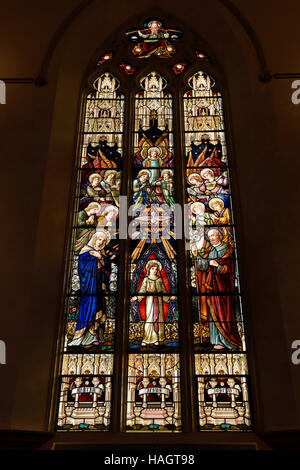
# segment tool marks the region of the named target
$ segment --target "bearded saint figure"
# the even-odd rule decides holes
[[[220,229],[213,228],[207,231],[207,238],[209,242],[209,246],[201,251],[196,260],[197,268],[197,278],[201,304],[199,313],[201,322],[209,326],[210,338],[210,342],[215,350],[227,348],[231,350],[241,349],[242,345],[237,326],[235,311],[234,286],[234,251],[231,245],[224,241],[224,232]]]

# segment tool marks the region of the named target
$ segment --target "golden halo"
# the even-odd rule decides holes
[[[173,171],[170,169],[165,169],[161,171],[161,177],[165,176],[163,175],[166,174],[171,175],[173,178]]]
[[[147,174],[148,174],[149,179],[151,177],[151,173],[150,170],[144,169],[142,170],[140,170],[137,176],[138,179],[142,174],[146,173]]]
[[[159,147],[155,146],[151,147],[149,147],[147,151],[147,155],[148,154],[153,150],[156,150],[157,151],[159,156],[161,155],[161,149]]]
[[[86,208],[86,209],[88,208],[92,209],[90,208],[96,208],[99,212],[101,208],[101,207],[99,203],[95,201],[91,201]]]
[[[210,168],[203,168],[205,169],[201,170],[200,174],[201,178],[202,178],[204,179],[202,175],[205,173],[203,172],[208,172],[208,171],[214,175],[215,175],[213,170]]]
[[[113,174],[115,177],[117,173],[117,171],[115,170],[107,170],[104,174],[104,180],[106,180],[109,176]]]
[[[102,176],[98,173],[94,173],[90,175],[89,178],[88,177],[90,183],[92,183],[93,179],[96,177],[100,179],[100,181],[102,180]]]
[[[217,198],[213,198],[209,201],[208,205],[209,204],[210,209],[214,210],[214,207],[216,203],[220,204],[222,207],[223,209],[224,207],[224,202],[221,198],[215,197]]]
[[[157,23],[159,28],[163,27],[162,26],[162,23],[160,21],[156,20],[152,20],[148,23],[148,27],[151,28],[152,23]]]
[[[194,202],[196,203],[191,204],[191,210],[193,214],[195,214],[194,209],[195,207],[199,207],[199,206],[203,208],[205,213],[205,205],[203,203],[199,202]],[[197,212],[196,213],[197,215]]]
[[[89,243],[90,243],[90,245],[94,246],[94,240],[100,238],[105,238],[106,240],[106,245],[110,242],[111,238],[111,236],[109,232],[105,230],[100,230],[96,229],[96,233],[92,236]],[[98,236],[102,234],[102,237]]]
[[[201,178],[199,174],[197,173],[193,173],[189,175],[187,179],[188,183],[191,184],[191,178],[194,178],[200,181],[201,181]]]

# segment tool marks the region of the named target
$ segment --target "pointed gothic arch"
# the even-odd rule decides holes
[[[245,412],[245,405],[249,408],[247,385],[239,383],[239,378],[232,378],[232,372],[238,370],[244,375],[247,370],[246,357],[243,351],[236,342],[234,351],[238,354],[241,349],[243,366],[233,368],[231,364],[232,359],[239,362],[239,358],[227,353],[230,346],[220,315],[229,315],[230,321],[235,323],[233,307],[224,307],[216,316],[210,317],[209,323],[214,323],[214,336],[220,338],[220,332],[227,341],[213,343],[206,341],[206,350],[199,350],[194,363],[194,351],[191,331],[196,331],[191,315],[179,316],[180,341],[167,343],[164,337],[164,351],[144,348],[151,343],[142,340],[139,353],[133,356],[128,348],[130,299],[130,281],[128,273],[128,267],[131,250],[129,240],[114,241],[114,247],[110,239],[99,247],[100,253],[98,257],[101,267],[94,265],[97,257],[94,253],[97,247],[92,242],[94,235],[103,233],[107,227],[103,222],[103,210],[108,202],[115,207],[119,207],[118,199],[120,194],[110,190],[109,201],[103,189],[109,186],[106,180],[108,171],[115,178],[122,172],[121,192],[125,195],[132,195],[132,183],[134,179],[134,156],[138,148],[132,137],[140,132],[134,122],[135,117],[133,100],[141,86],[141,79],[155,72],[165,80],[172,94],[163,99],[160,91],[151,100],[172,100],[173,104],[174,122],[171,133],[174,137],[172,149],[175,158],[174,171],[171,178],[175,186],[179,202],[183,205],[187,199],[184,189],[187,185],[185,178],[185,164],[189,170],[188,154],[193,155],[191,141],[187,144],[184,138],[188,119],[184,114],[184,96],[191,87],[190,78],[202,73],[205,83],[210,82],[208,77],[221,75],[214,65],[210,57],[204,54],[205,60],[195,54],[195,42],[187,40],[188,46],[178,47],[177,55],[166,60],[152,56],[146,59],[139,59],[123,51],[129,48],[124,39],[120,46],[107,61],[93,69],[86,81],[88,85],[82,105],[82,116],[78,142],[78,157],[81,176],[77,189],[82,219],[93,227],[83,226],[91,235],[82,242],[82,234],[78,235],[79,225],[73,225],[75,230],[73,250],[77,258],[73,266],[73,277],[78,288],[68,293],[71,300],[78,296],[77,302],[67,307],[68,316],[67,328],[62,349],[63,365],[60,393],[61,399],[58,411],[59,430],[103,430],[116,432],[141,429],[145,431],[147,426],[152,430],[193,431],[198,429],[251,430],[249,410]],[[140,362],[141,371],[146,369],[142,360],[146,360],[148,369],[151,354],[154,354],[153,375],[148,376],[142,380],[138,390],[143,390],[144,419],[132,419],[137,413],[132,406],[129,422],[125,403],[128,396],[126,381],[132,378],[131,370],[136,361]],[[180,312],[193,312],[193,298],[188,286],[193,274],[189,267],[188,257],[182,240],[178,245],[178,287],[177,299]],[[173,409],[174,417],[167,419],[168,414],[165,410],[159,417],[156,402],[167,404],[165,400],[170,394],[162,392],[169,380],[168,389],[172,390],[172,376],[177,396],[177,401],[181,406],[181,415],[177,404]],[[203,121],[201,131],[211,132],[211,128],[206,128],[202,115],[209,106],[213,106],[213,100],[220,99],[219,121],[223,121],[222,98],[216,85],[216,95],[211,94],[212,85],[207,90],[211,96],[199,95],[192,98],[204,101],[202,97],[211,99],[209,105],[202,104],[196,116],[197,121]],[[150,182],[149,191],[151,202],[147,199],[146,207],[156,202],[161,203],[152,185],[157,185],[165,164],[161,163],[158,170],[153,170],[150,162]],[[224,346],[223,356],[219,351],[219,363],[208,378],[204,378],[207,367],[206,354],[210,353],[209,363],[217,352],[210,348],[214,344]],[[211,420],[200,420],[211,406],[210,399],[212,395],[215,408],[233,408],[232,416],[223,416],[221,411]],[[219,144],[214,137],[205,142],[205,151],[211,159],[213,154],[226,145],[225,136]],[[166,375],[167,361],[177,364],[174,378],[169,367],[169,378],[165,375],[160,378],[156,376],[158,372],[156,361],[160,361],[160,367]],[[202,205],[206,204],[208,220],[213,220],[214,214],[210,210],[210,197],[205,192],[197,199]],[[215,294],[214,301],[208,303],[211,316],[214,311],[212,304],[220,303],[223,295],[229,293],[224,289]],[[187,68],[181,76],[173,71],[175,64],[186,60]],[[126,75],[120,65],[120,58],[136,70],[135,74]],[[161,247],[157,251],[166,255],[175,248],[170,245],[166,248],[166,242],[160,239]],[[157,137],[165,130],[169,138],[170,132],[166,125],[156,124]],[[90,282],[89,275],[93,269],[92,289],[97,291],[84,291],[83,284]],[[93,371],[86,368],[86,355],[94,356]],[[144,132],[151,129],[151,115],[140,126]],[[159,297],[149,291],[144,291],[152,306]],[[113,262],[117,256],[116,245],[125,256],[119,263]],[[158,400],[153,398],[152,408],[146,408],[148,397],[154,395],[162,397]],[[116,277],[117,271],[119,286],[111,292],[112,277]],[[194,381],[195,367],[198,375],[202,375],[201,387]],[[87,298],[96,296],[93,308],[87,305]],[[215,372],[221,370],[230,377],[220,377],[215,377]],[[206,392],[206,408],[199,408],[199,396],[203,403]],[[227,164],[227,154],[224,161],[218,160],[223,171]],[[211,240],[210,250],[205,253],[205,259],[213,250],[215,246]],[[196,135],[200,134],[200,128],[193,128],[189,131]],[[224,134],[224,122],[215,131]],[[74,354],[77,358],[77,367],[75,376],[73,360]],[[212,231],[215,224],[210,222],[205,232]],[[145,256],[145,250],[135,247],[141,257]],[[196,150],[196,156],[203,150],[201,141]],[[166,190],[170,199],[170,183],[165,183]],[[154,346],[162,346],[161,339],[153,341]],[[179,398],[179,374],[181,378],[181,401]],[[141,100],[150,100],[149,95],[141,95]],[[172,343],[176,344],[174,358],[172,354]],[[148,260],[156,258],[154,249]],[[210,163],[202,168],[218,166]],[[99,275],[103,281],[97,288]],[[126,104],[120,112],[119,105],[122,103]],[[202,372],[202,357],[206,362]],[[129,361],[129,376],[127,376],[127,361]],[[191,170],[200,175],[199,168]],[[197,256],[203,257],[199,247]],[[106,236],[99,235],[100,243]],[[240,415],[243,409],[246,421]],[[84,409],[88,412],[88,416],[84,418]],[[222,87],[220,80],[216,79],[216,83]],[[104,263],[110,274],[105,273]],[[95,107],[99,107],[99,112],[95,114]],[[207,330],[207,324],[199,327]],[[97,205],[94,212],[90,206]],[[91,181],[92,177],[97,180],[95,184]],[[156,335],[154,326],[151,335]],[[151,392],[146,391],[150,383]],[[221,364],[227,364],[226,371]],[[134,386],[131,380],[129,390]],[[135,391],[132,397],[138,399]],[[141,406],[137,400],[135,407]],[[155,171],[161,174],[154,177]],[[116,316],[111,310],[119,312]],[[111,313],[109,322],[107,312]],[[136,316],[139,309],[135,306]],[[164,198],[164,203],[168,203],[168,199]],[[219,170],[215,177],[220,177]],[[227,211],[231,210],[228,202]],[[90,307],[94,311],[90,315]],[[139,372],[135,380],[141,376]],[[212,260],[219,259],[216,255]],[[206,183],[203,177],[202,185]],[[219,387],[215,388],[218,381]],[[218,398],[223,395],[223,400]],[[197,295],[199,301],[199,291]]]

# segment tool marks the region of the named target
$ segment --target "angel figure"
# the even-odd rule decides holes
[[[142,205],[147,205],[152,202],[151,197],[151,187],[149,181],[151,174],[149,170],[142,170],[138,173],[137,178],[133,182],[133,203],[136,208]]]
[[[162,130],[163,129],[158,128],[157,121],[157,117],[154,113],[151,115],[150,126],[146,131],[141,126],[139,130],[139,148],[135,155],[135,165],[138,167],[149,168],[151,172],[151,182],[159,178],[159,173],[158,168],[165,167],[172,167],[174,158],[172,153],[169,150],[169,145],[168,132],[167,128]]]
[[[144,167],[150,170],[150,183],[152,183],[158,179],[159,177],[159,168],[163,167],[165,164],[164,160],[161,157],[161,149],[158,147],[150,147],[147,151],[147,155],[145,159],[143,161],[143,167]]]
[[[171,207],[175,205],[174,194],[174,190],[173,171],[170,169],[166,169],[161,172],[161,177],[155,180],[154,185],[153,183],[155,194],[155,198],[157,202],[163,204],[167,204]]]
[[[121,178],[121,172],[119,172],[115,170],[106,170],[101,185],[106,194],[105,199],[108,203],[109,202],[113,203],[119,206],[119,197]]]
[[[206,220],[205,205],[200,202],[195,202],[189,206],[191,212],[189,232],[190,237],[190,249],[195,256],[203,247],[205,239],[204,226],[206,224]]]

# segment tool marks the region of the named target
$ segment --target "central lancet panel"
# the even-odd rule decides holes
[[[133,218],[130,225],[131,232],[130,293],[129,334],[128,351],[129,355],[127,409],[127,430],[138,431],[179,431],[181,427],[179,354],[177,284],[177,252],[174,225],[175,190],[174,185],[174,162],[175,158],[173,139],[173,102],[171,93],[167,90],[167,80],[154,71],[140,80],[140,89],[135,97],[133,180],[130,214]]]

